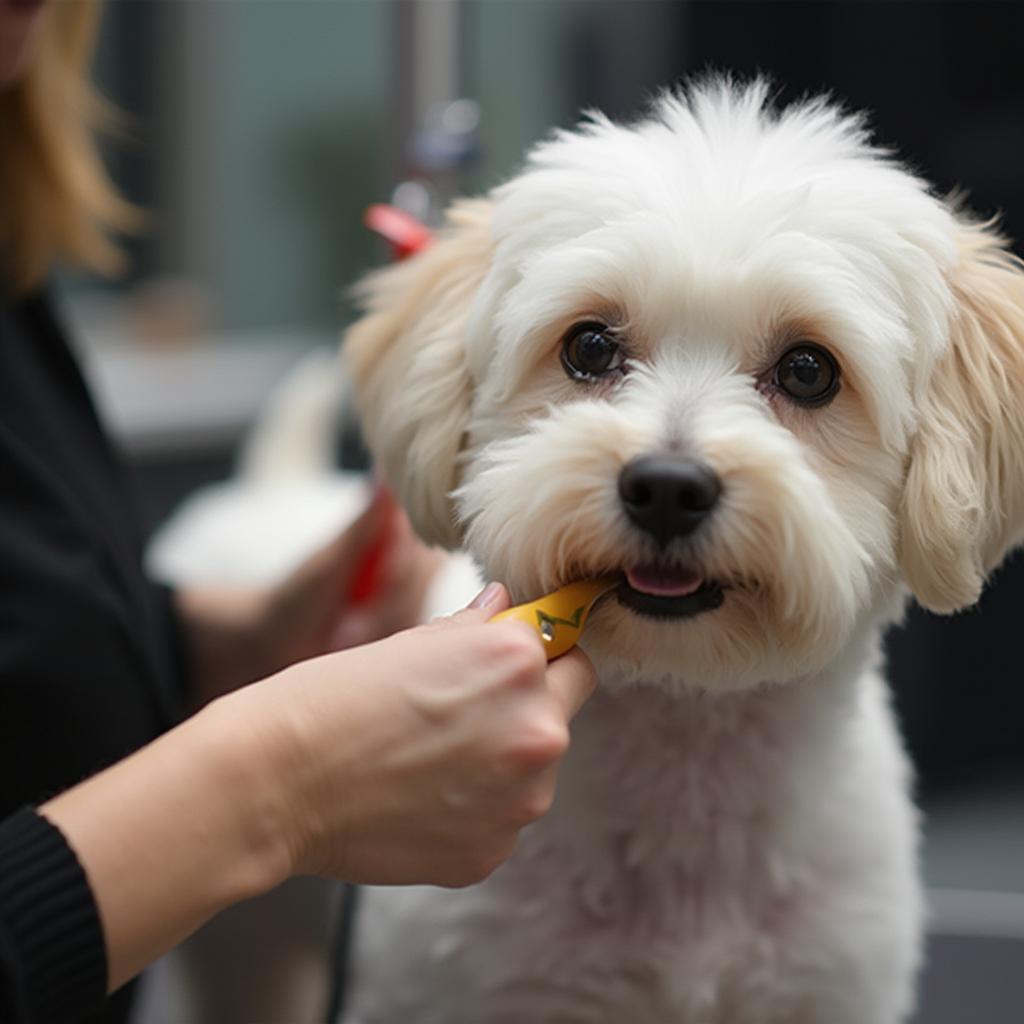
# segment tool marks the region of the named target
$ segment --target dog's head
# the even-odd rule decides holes
[[[869,142],[861,121],[818,101],[773,113],[763,84],[741,89],[719,82],[659,100],[648,120],[621,127],[595,115],[577,131],[558,134],[534,150],[522,173],[484,199],[455,205],[436,244],[420,256],[370,277],[364,291],[368,314],[351,329],[346,344],[369,444],[424,539],[468,549],[521,600],[598,573],[621,572],[624,584],[597,609],[586,639],[591,653],[623,674],[663,675],[700,685],[740,685],[812,672],[837,655],[858,624],[891,608],[906,583],[926,607],[946,612],[973,604],[987,575],[1024,529],[1024,277],[997,237],[962,217]]]

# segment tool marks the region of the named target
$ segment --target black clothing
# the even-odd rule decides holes
[[[145,582],[141,569],[141,540],[121,471],[105,437],[76,364],[54,320],[45,297],[38,295],[0,308],[0,822],[25,804],[37,804],[130,753],[172,725],[180,713],[182,658],[168,591]],[[0,901],[0,946],[17,938],[10,908]],[[5,986],[29,984],[29,977],[0,975],[0,1017],[6,1024]],[[125,1019],[127,1005],[98,1018],[110,1024]],[[9,821],[0,833],[7,844],[20,842]],[[13,1020],[50,1020],[23,1014]],[[30,998],[25,990],[7,998]],[[93,1007],[81,1006],[80,1021]]]
[[[81,866],[59,831],[27,807],[0,823],[0,977],[0,1021],[58,1022],[81,1019],[81,1009],[100,1007],[104,996],[107,967],[100,921],[93,896]],[[17,978],[17,984],[5,985],[3,979]]]

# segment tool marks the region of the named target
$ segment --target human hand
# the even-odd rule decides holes
[[[370,642],[418,623],[427,588],[443,557],[417,540],[406,518],[386,488],[377,488],[368,507],[356,520],[273,588],[200,587],[178,591],[178,604],[192,661],[193,690],[192,703],[196,706],[247,683],[272,675],[286,666],[333,651]],[[356,576],[373,551],[380,551],[372,592],[361,597],[355,593]]]
[[[504,588],[493,584],[469,609],[378,643],[302,663],[213,705],[226,730],[244,729],[266,753],[259,758],[264,800],[269,800],[283,823],[276,831],[284,845],[285,871],[327,875],[357,882],[466,885],[484,878],[510,854],[520,829],[546,812],[553,798],[557,766],[568,745],[568,722],[594,688],[594,674],[588,659],[578,649],[548,666],[539,638],[520,623],[487,623],[509,604]]]
[[[268,663],[261,677],[288,665],[333,651],[372,642],[418,623],[427,588],[443,557],[439,550],[428,548],[416,538],[408,521],[389,490],[378,485],[366,510],[333,541],[320,549],[268,594],[259,627]],[[375,561],[372,590],[364,595],[355,594],[356,578],[368,558]]]
[[[593,667],[578,648],[548,666],[538,637],[523,623],[486,621],[509,604],[503,587],[491,587],[467,611],[370,645],[292,666],[270,679],[225,696],[131,756],[45,803],[39,810],[63,832],[86,870],[102,921],[111,991],[230,904],[266,892],[294,873],[315,873],[358,882],[466,885],[484,878],[512,851],[519,829],[545,812],[553,797],[557,765],[568,744],[568,722],[594,688]]]

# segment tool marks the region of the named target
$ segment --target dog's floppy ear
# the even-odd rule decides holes
[[[490,205],[485,199],[454,203],[435,242],[419,255],[368,276],[357,291],[367,314],[350,328],[344,340],[343,355],[355,383],[356,403],[369,449],[424,540],[450,547],[458,546],[459,538],[449,496],[456,483],[457,459],[472,399],[465,345],[466,322],[472,300],[490,265]]]
[[[950,279],[955,305],[951,318],[951,344],[925,385],[918,433],[912,443],[900,514],[901,564],[905,578],[922,606],[947,614],[976,602],[987,575],[1024,535],[1024,269],[990,228],[964,223],[958,241],[961,258]]]

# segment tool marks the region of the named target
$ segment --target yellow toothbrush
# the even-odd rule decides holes
[[[592,579],[569,584],[532,602],[515,606],[495,616],[491,621],[515,620],[522,621],[536,630],[544,643],[547,659],[550,661],[566,653],[579,642],[589,614],[596,601],[620,582],[618,575],[607,575]]]

